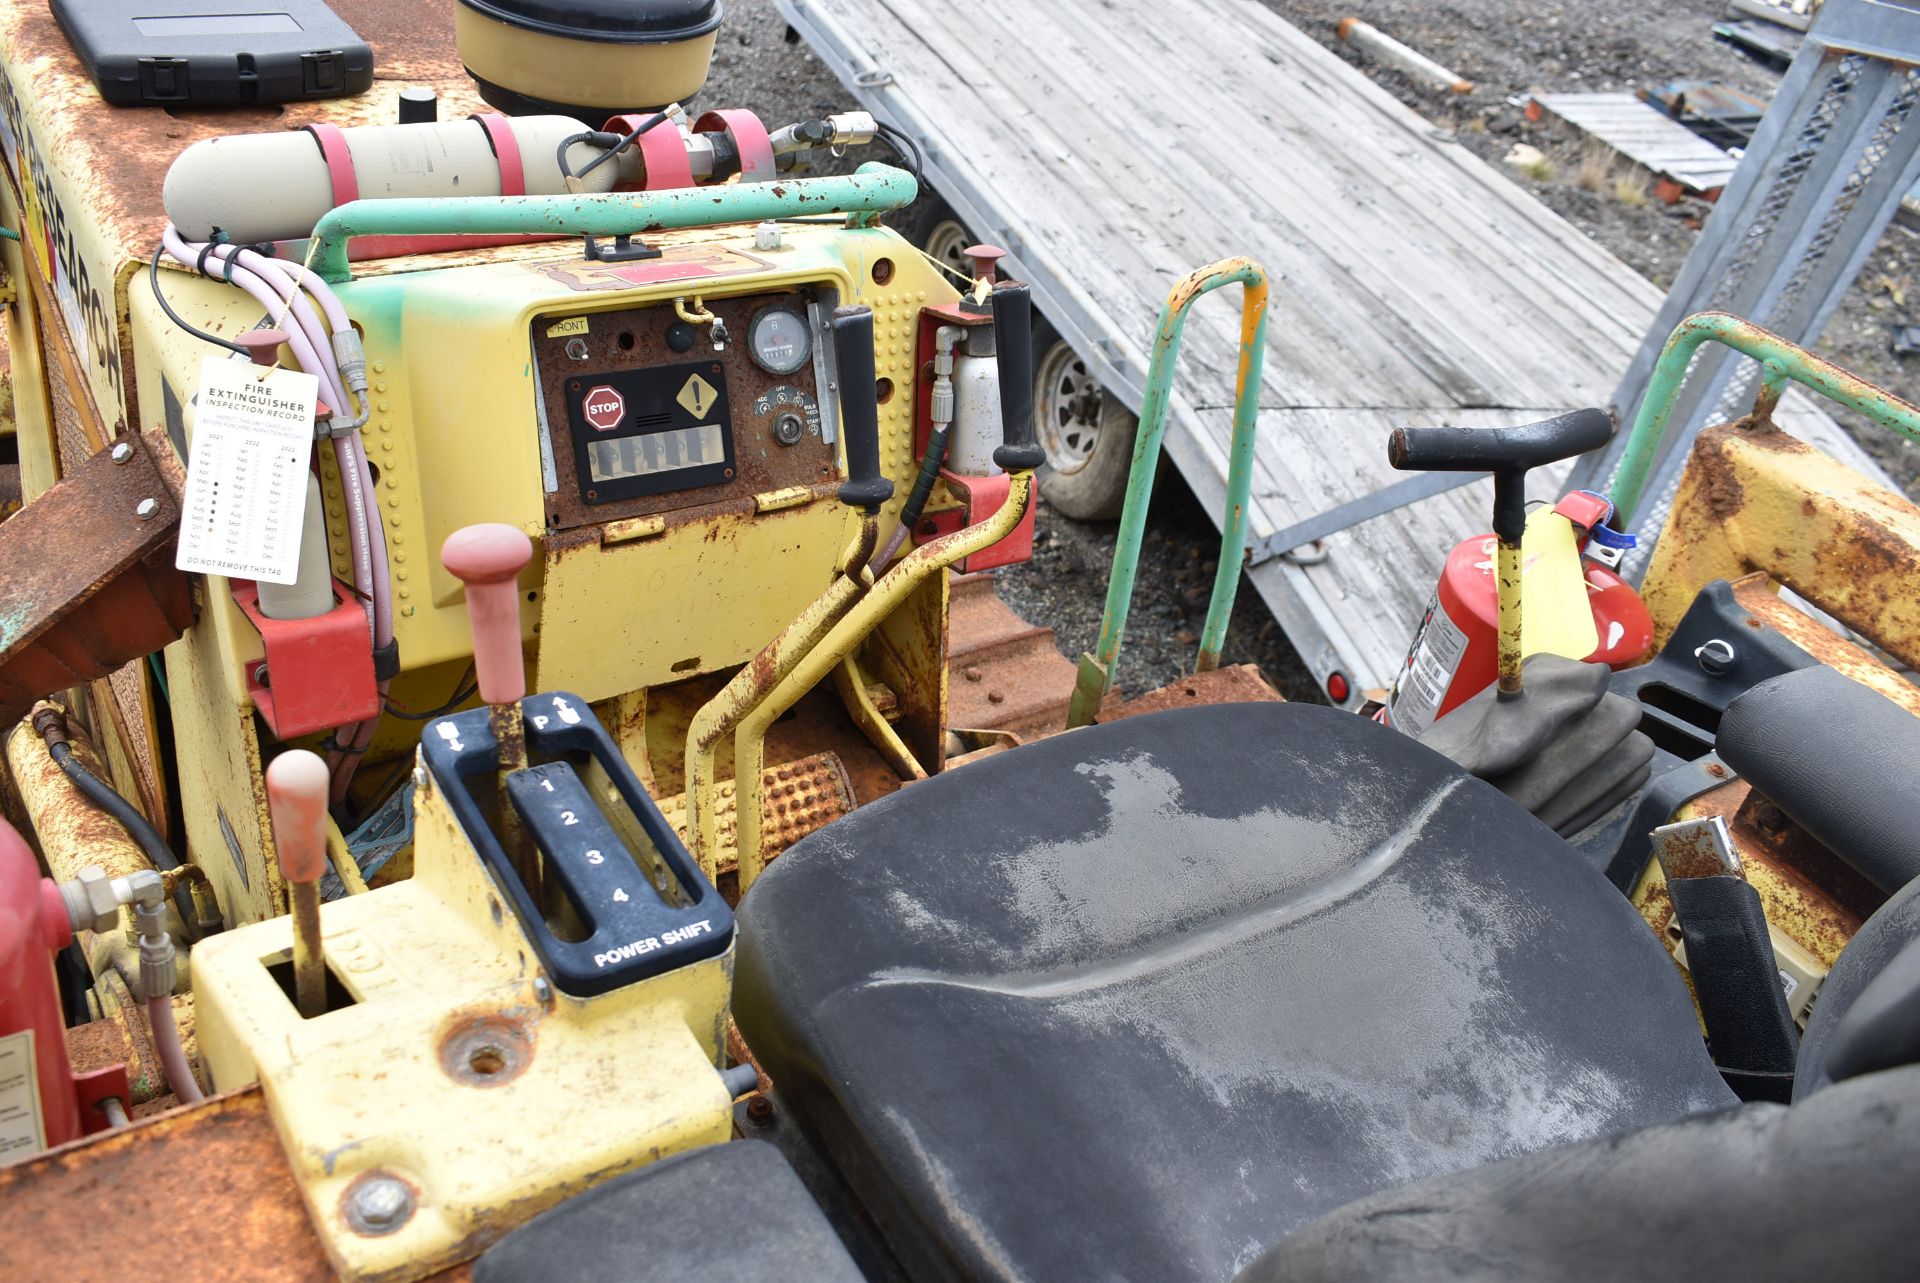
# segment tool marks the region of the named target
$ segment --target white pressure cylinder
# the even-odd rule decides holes
[[[978,476],[994,475],[1002,471],[992,460],[993,451],[1003,442],[997,360],[994,355],[993,330],[988,326],[972,326],[962,350],[956,354],[953,373],[954,417],[950,430],[946,468],[956,473]]]
[[[259,608],[267,618],[282,620],[313,618],[332,610],[335,604],[332,576],[325,531],[325,514],[319,480],[309,471],[296,581],[291,584],[275,584],[262,580],[257,583]]]
[[[172,163],[163,185],[163,202],[169,218],[189,243],[223,238],[243,244],[305,237],[335,203],[333,179],[318,140],[306,129],[209,138],[191,145]],[[502,195],[501,166],[484,126],[476,120],[464,120],[343,128],[360,199]],[[556,155],[561,142],[584,127],[572,117],[550,115],[507,118],[518,149],[525,194],[560,194],[566,190]],[[611,161],[593,170],[583,181],[589,192],[609,191],[619,177],[620,165]],[[601,151],[581,141],[568,149],[569,166],[577,173]]]

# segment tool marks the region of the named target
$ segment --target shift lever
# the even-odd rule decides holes
[[[294,940],[293,955],[296,1006],[303,1018],[311,1019],[326,1012],[326,970],[319,918],[319,881],[326,870],[326,832],[329,772],[325,762],[311,751],[295,749],[281,754],[266,768],[265,779],[279,863],[288,888]]]
[[[489,707],[489,730],[497,746],[497,763],[503,786],[507,776],[528,766],[521,703],[526,693],[519,610],[518,575],[532,557],[531,541],[519,528],[499,523],[485,523],[464,527],[448,537],[442,547],[443,566],[465,584],[478,692]],[[499,811],[503,846],[509,852],[529,889],[537,892],[538,883],[531,853],[519,839],[514,809],[503,796]]]

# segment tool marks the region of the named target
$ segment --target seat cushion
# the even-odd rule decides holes
[[[793,1111],[833,1156],[915,1278],[1226,1280],[1297,1226],[1371,1191],[1547,1146],[1667,1120],[1732,1102],[1706,1055],[1687,993],[1667,955],[1625,900],[1552,832],[1500,794],[1409,739],[1350,714],[1298,704],[1191,708],[1070,732],[913,785],[822,830],[776,860],[742,903],[736,1020]]]
[[[557,1205],[507,1235],[474,1262],[473,1283],[645,1283],[650,1280],[686,1280],[701,1283],[766,1283],[783,1278],[818,1283],[861,1283],[862,1276],[826,1218],[775,1146],[747,1140],[707,1146],[665,1158],[613,1179]]]
[[[1920,1197],[1920,1069],[1907,1068],[1853,1078],[1790,1108],[1762,1102],[1643,1130],[1630,1136],[1560,1147],[1372,1196],[1305,1227],[1248,1270],[1235,1283],[1528,1283],[1798,1283],[1814,1279],[1869,1283],[1909,1283],[1920,1269],[1913,1245],[1912,1212]]]

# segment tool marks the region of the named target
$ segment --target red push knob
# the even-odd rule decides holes
[[[526,693],[522,651],[517,576],[532,558],[532,543],[519,528],[499,523],[487,523],[464,527],[446,538],[441,555],[446,569],[465,583],[478,687],[482,700],[494,705],[518,702]]]
[[[997,262],[1004,257],[1007,251],[989,244],[981,244],[963,249],[962,254],[971,261],[974,278],[983,278],[991,284],[997,279]]]
[[[275,366],[278,362],[278,349],[289,340],[285,332],[275,329],[255,329],[242,332],[235,337],[236,343],[247,349],[254,363],[264,366]]]
[[[326,871],[326,826],[330,776],[325,762],[313,752],[297,749],[282,753],[270,763],[264,775],[281,872],[289,883],[316,883]]]

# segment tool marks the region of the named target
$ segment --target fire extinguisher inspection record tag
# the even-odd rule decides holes
[[[176,563],[181,570],[283,584],[296,581],[319,382],[313,375],[210,356],[202,363]]]

